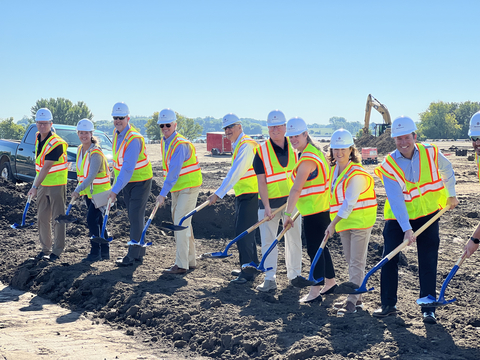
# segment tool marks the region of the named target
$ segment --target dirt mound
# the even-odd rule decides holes
[[[396,149],[395,142],[391,137],[389,133],[383,133],[379,138],[369,134],[367,135],[363,135],[362,137],[355,139],[355,146],[359,149],[367,147],[376,147],[379,155],[385,155]]]
[[[379,305],[379,290],[380,270],[370,277],[367,287],[375,286],[375,291],[363,295],[365,309],[345,317],[338,317],[332,307],[333,302],[341,300],[337,295],[325,295],[323,303],[298,304],[299,297],[309,289],[299,290],[289,285],[286,275],[283,241],[280,242],[276,292],[262,293],[253,289],[264,280],[262,275],[247,285],[230,284],[231,270],[238,267],[238,255],[235,245],[230,252],[233,256],[227,258],[198,260],[196,269],[182,276],[162,274],[161,269],[171,266],[175,258],[175,241],[171,234],[163,233],[159,227],[162,221],[171,220],[169,201],[157,214],[147,233],[146,239],[153,242],[142,264],[121,268],[114,266],[114,259],[125,254],[129,227],[124,205],[120,200],[113,210],[108,225],[114,237],[111,246],[111,259],[90,264],[80,262],[89,250],[84,208],[76,204],[71,213],[80,219],[76,223],[67,225],[67,243],[65,251],[56,263],[26,260],[39,251],[37,226],[15,231],[9,224],[20,221],[29,186],[16,186],[0,180],[0,237],[4,240],[0,261],[0,280],[17,288],[34,292],[73,310],[80,310],[94,322],[109,324],[155,349],[160,343],[187,357],[204,356],[227,359],[388,359],[476,359],[480,358],[478,330],[480,326],[480,270],[475,261],[467,260],[451,282],[446,295],[448,299],[457,297],[457,302],[437,310],[439,324],[427,327],[423,324],[419,308],[415,301],[418,297],[418,266],[414,248],[408,248],[401,266],[398,305],[401,315],[380,320],[370,315]],[[439,260],[438,289],[461,253],[464,241],[472,232],[473,212],[480,213],[480,196],[473,195],[462,201],[454,216],[447,213],[441,220],[442,239]],[[208,207],[193,216],[193,226],[196,237],[197,254],[222,250],[233,234],[234,197],[228,196],[213,207]],[[367,271],[381,259],[383,220],[380,212],[368,250]],[[349,279],[339,239],[335,236],[328,244],[335,266],[337,282],[341,283]],[[162,182],[157,178],[147,206],[149,216]],[[309,261],[304,253],[303,276],[308,275]],[[198,205],[207,199],[209,192],[200,194]],[[35,201],[29,218],[35,220]],[[459,217],[470,219],[458,227]],[[386,197],[379,195],[379,202],[383,203]],[[471,181],[478,182],[473,175]]]

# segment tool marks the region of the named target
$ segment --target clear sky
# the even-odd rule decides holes
[[[349,121],[363,121],[366,100],[369,92],[389,108],[392,118],[406,114],[415,120],[434,101],[457,102],[480,101],[479,74],[480,44],[480,1],[444,0],[362,1],[264,1],[260,0],[186,1],[100,1],[14,1],[0,0],[0,118],[30,116],[30,109],[39,98],[63,97],[75,102],[84,101],[94,113],[94,121],[109,119],[113,104],[118,101],[126,101],[133,116],[150,116],[156,111],[169,107],[188,117],[221,117],[230,112],[246,118],[265,119],[270,110],[281,109],[287,117],[300,116],[310,123],[327,123],[332,116],[344,117]],[[370,121],[381,122],[383,118],[374,110]]]

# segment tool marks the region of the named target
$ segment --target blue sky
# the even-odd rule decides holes
[[[146,116],[167,107],[189,117],[221,117],[230,111],[241,117],[265,119],[270,110],[281,109],[287,117],[300,116],[308,122],[327,123],[332,116],[343,116],[349,121],[363,121],[366,98],[370,93],[388,107],[392,117],[408,115],[415,119],[434,101],[457,102],[480,101],[479,77],[480,33],[478,23],[480,1],[261,1],[140,1],[0,1],[0,118],[12,117],[19,121],[40,98],[61,97],[86,102],[97,120],[109,119],[113,103],[124,100],[129,106],[132,115]],[[371,121],[382,122],[380,114],[373,110]]]

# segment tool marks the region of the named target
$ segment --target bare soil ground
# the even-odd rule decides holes
[[[231,359],[420,359],[480,359],[480,269],[478,265],[479,253],[464,262],[446,291],[446,299],[458,298],[454,303],[438,309],[436,325],[423,325],[419,306],[415,302],[418,297],[418,267],[415,248],[408,248],[402,256],[398,307],[402,313],[381,320],[374,318],[371,313],[379,306],[379,272],[371,277],[368,285],[376,288],[364,297],[365,310],[339,318],[331,306],[342,297],[338,295],[325,296],[324,302],[300,305],[297,299],[309,289],[300,290],[288,285],[284,260],[284,248],[281,241],[277,277],[278,291],[265,294],[254,290],[263,280],[262,275],[246,286],[230,284],[230,271],[239,267],[236,248],[231,249],[234,256],[223,259],[198,259],[196,269],[184,275],[165,275],[160,271],[175,263],[175,238],[159,228],[162,221],[171,221],[170,206],[160,209],[147,233],[147,240],[153,242],[142,265],[125,268],[115,267],[113,259],[126,253],[129,225],[121,197],[111,213],[108,226],[114,238],[111,247],[112,259],[87,265],[79,261],[90,251],[84,209],[75,205],[71,213],[79,218],[78,222],[67,226],[67,247],[57,263],[28,261],[39,252],[37,227],[33,226],[22,230],[13,230],[10,225],[21,220],[29,186],[15,185],[0,181],[0,237],[4,243],[0,264],[0,281],[22,290],[27,290],[61,305],[71,311],[78,311],[95,323],[110,325],[158,354],[170,351],[184,357],[204,357]],[[480,211],[478,182],[475,164],[464,157],[455,157],[454,152],[449,155],[456,171],[459,208],[445,214],[441,220],[441,246],[439,256],[438,289],[462,253],[462,248],[479,221]],[[192,218],[198,254],[221,250],[233,236],[234,198],[228,194],[217,206],[205,208]],[[205,144],[197,144],[204,180],[198,204],[205,201],[210,192],[219,186],[229,167],[230,156],[212,156],[206,153]],[[367,270],[373,267],[382,257],[383,204],[385,197],[381,183],[376,180],[380,207],[369,246]],[[147,208],[149,216],[162,184],[159,145],[148,145],[148,151],[154,166],[154,184]],[[349,279],[339,239],[334,238],[329,242],[339,283]],[[35,201],[29,211],[28,220],[35,221],[36,207]],[[309,261],[304,253],[304,275],[308,275]],[[438,144],[448,153],[449,144]],[[373,173],[373,165],[366,168]]]

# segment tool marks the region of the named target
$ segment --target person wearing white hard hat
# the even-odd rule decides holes
[[[267,117],[267,123],[269,134],[269,139],[260,145],[254,159],[253,166],[257,176],[260,199],[259,198],[258,220],[266,218],[270,220],[260,225],[262,248],[262,254],[266,253],[270,246],[277,236],[277,232],[280,220],[284,217],[282,211],[272,215],[274,211],[286,204],[291,185],[288,179],[297,163],[297,155],[286,135],[286,118],[281,110],[272,110]],[[295,226],[285,234],[285,259],[287,271],[287,277],[290,281],[301,275],[302,261],[302,244],[301,240],[302,226],[302,220],[300,215],[295,222]],[[264,282],[255,288],[260,291],[266,292],[277,288],[276,275],[278,256],[278,249],[276,246],[265,260],[264,268],[271,269],[265,272]]]
[[[458,205],[455,190],[455,175],[451,164],[435,145],[426,143],[416,143],[416,133],[417,127],[411,118],[404,116],[400,116],[393,121],[391,128],[391,135],[394,139],[397,149],[386,156],[382,164],[375,169],[375,173],[383,182],[387,197],[384,208],[385,226],[383,232],[384,242],[383,257],[388,254],[406,240],[409,246],[416,241],[419,267],[420,297],[431,296],[436,297],[436,283],[438,252],[440,240],[439,235],[439,220],[430,225],[417,239],[413,233],[430,220],[438,211],[447,206],[450,210]],[[399,255],[396,255],[381,268],[381,308],[374,311],[373,316],[382,318],[397,313],[398,265]],[[435,307],[421,306],[424,323],[436,323],[435,312]]]
[[[477,112],[471,117],[470,122],[468,134],[472,142],[472,146],[474,150],[475,154],[475,158],[477,166],[477,175],[480,180],[480,111]],[[480,240],[480,223],[465,246],[466,258],[468,258],[479,248]]]
[[[162,162],[164,184],[156,200],[162,207],[169,192],[171,193],[172,201],[171,209],[173,222],[177,225],[184,216],[195,208],[199,192],[199,188],[202,183],[202,176],[195,148],[192,143],[176,131],[177,127],[177,120],[175,112],[168,108],[162,110],[159,114],[157,123],[163,136],[161,140]],[[184,274],[190,269],[192,270],[196,268],[195,244],[193,230],[191,224],[192,217],[188,217],[182,224],[188,228],[181,231],[175,231],[176,247],[176,257],[175,264],[169,268],[164,270],[164,273],[177,274]]]
[[[105,238],[105,234],[100,234],[103,223],[103,215],[101,210],[97,208],[92,200],[92,196],[111,189],[110,180],[110,172],[107,160],[100,147],[97,139],[93,136],[94,126],[93,122],[89,119],[83,119],[78,122],[76,129],[81,145],[77,148],[76,169],[78,184],[71,196],[73,201],[84,195],[87,208],[87,223],[90,237],[100,237]],[[91,248],[90,253],[81,262],[93,262],[108,259],[110,259],[109,250],[109,243],[101,244],[90,240]]]
[[[36,171],[36,176],[28,195],[34,198],[38,195],[37,205],[37,210],[39,237],[42,248],[42,251],[34,258],[37,260],[44,258],[51,261],[56,261],[64,250],[65,244],[66,228],[65,224],[55,222],[54,227],[54,240],[52,245],[52,231],[51,220],[65,214],[66,188],[68,174],[67,151],[68,145],[62,138],[52,131],[53,117],[49,109],[45,108],[41,108],[36,113],[35,119],[38,131],[36,135],[35,148],[36,159],[35,163]]]
[[[209,198],[211,206],[220,198],[223,198],[230,189],[234,188],[235,198],[235,236],[238,236],[257,222],[257,211],[258,188],[257,179],[254,172],[252,164],[258,144],[251,138],[244,134],[240,119],[234,114],[231,113],[224,116],[222,120],[222,126],[225,132],[225,136],[232,144],[233,151],[232,160],[232,166],[228,172],[220,187]],[[237,243],[240,265],[253,262],[258,264],[258,259],[254,231],[240,239]],[[230,282],[240,284],[244,284],[254,279],[254,275],[246,273],[242,270],[238,271],[234,270],[231,275],[238,276]]]
[[[152,167],[147,155],[144,137],[134,128],[129,124],[130,116],[128,105],[122,102],[118,102],[113,106],[112,115],[115,128],[113,135],[113,165],[115,178],[115,182],[110,192],[109,199],[112,203],[116,200],[117,195],[122,191],[127,210],[130,226],[130,240],[140,241],[142,232],[145,225],[145,212],[147,201],[151,191],[153,174]],[[136,262],[142,263],[146,248],[141,246],[129,245],[127,254],[123,257],[118,258],[115,263],[119,266],[128,266],[132,265]]]
[[[283,220],[284,229],[294,225],[292,218],[295,206],[303,217],[304,231],[307,244],[307,252],[312,263],[322,242],[324,234],[330,222],[329,209],[329,165],[322,151],[313,142],[308,133],[307,125],[302,118],[296,117],[288,120],[286,135],[299,155],[299,159],[292,173],[291,180],[293,184],[290,191]],[[328,247],[325,247],[314,269],[314,279],[325,278],[320,284],[310,287],[309,293],[300,299],[301,303],[317,302],[322,301],[322,295],[332,293],[336,286],[334,267]],[[320,286],[323,281],[324,287]]]
[[[358,151],[355,147],[352,135],[348,130],[340,129],[331,134],[330,149],[328,158],[331,167],[329,184],[330,192],[330,217],[332,221],[325,232],[330,238],[335,232],[339,233],[348,267],[349,281],[359,285],[364,279],[368,245],[372,229],[376,221],[377,209],[377,202],[374,187],[374,178],[368,174],[361,164],[361,158]],[[358,308],[364,308],[360,295],[350,294],[345,300],[333,304],[338,314],[346,314],[355,313]]]

